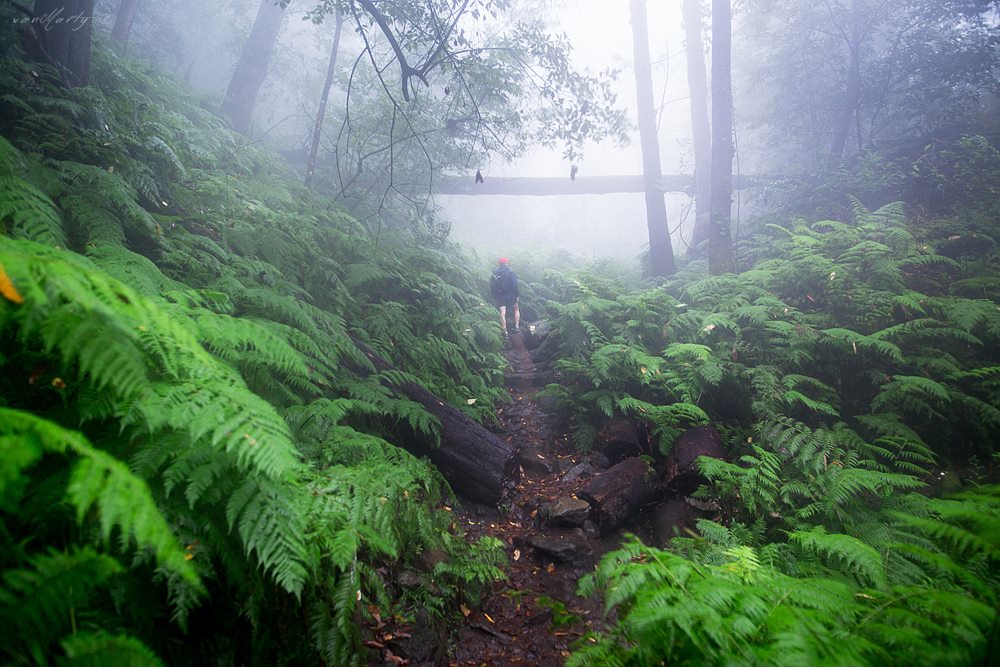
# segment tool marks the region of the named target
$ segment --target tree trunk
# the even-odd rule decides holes
[[[830,156],[836,159],[842,158],[846,147],[852,121],[859,112],[860,92],[860,28],[857,4],[855,0],[852,4],[852,38],[847,44],[850,54],[850,60],[848,69],[844,103],[837,121],[831,143]],[[859,119],[859,142],[860,140],[860,117]]]
[[[276,4],[276,0],[262,0],[253,26],[229,85],[222,110],[230,118],[233,128],[243,134],[248,134],[251,127],[251,120],[258,93],[266,77],[269,61],[281,27],[287,5]]]
[[[509,489],[515,487],[518,479],[518,467],[513,447],[458,410],[416,383],[404,382],[392,386],[411,400],[421,404],[440,422],[441,436],[439,445],[428,441],[404,444],[411,453],[428,457],[439,470],[455,491],[472,500],[494,505],[502,500]],[[391,364],[360,341],[354,340],[355,344],[379,371],[395,370]]]
[[[121,0],[113,29],[111,35],[112,39],[116,42],[122,56],[126,53],[132,27],[141,0]]]
[[[666,276],[674,273],[676,269],[668,226],[664,194],[658,189],[661,170],[655,116],[645,0],[631,0],[631,19],[633,35],[634,63],[638,107],[637,111],[643,162],[644,187],[649,239],[649,273],[654,276]]]
[[[711,133],[709,120],[708,91],[702,30],[701,0],[683,0],[683,19],[686,37],[685,41],[694,155],[695,187],[695,222],[689,254],[695,256],[704,252],[698,248],[709,238],[710,220],[711,158]]]
[[[71,87],[88,85],[89,77],[94,0],[36,0],[33,14],[47,23],[39,27],[32,27],[36,42],[28,52],[33,59],[49,63],[59,69],[65,83]]]
[[[732,127],[731,44],[731,13],[730,0],[713,0],[712,23],[712,125],[711,205],[709,239],[709,272],[713,275],[735,272],[735,267],[731,238],[731,204],[733,144]]]
[[[322,130],[329,96],[335,74],[336,66],[343,23],[343,15],[338,9],[335,13],[335,28],[334,39],[319,107],[315,120],[306,173],[305,182],[306,187],[312,186],[316,165],[318,150],[322,134]]]

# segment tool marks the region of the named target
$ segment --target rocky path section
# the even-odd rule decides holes
[[[370,628],[382,639],[369,645],[382,661],[371,664],[447,667],[562,666],[576,641],[587,641],[588,633],[601,629],[604,619],[601,600],[577,597],[579,579],[593,570],[603,554],[618,547],[625,529],[637,534],[647,543],[661,546],[706,510],[684,496],[696,487],[694,459],[703,454],[722,456],[720,437],[710,426],[692,429],[676,440],[668,457],[655,456],[650,438],[635,423],[623,419],[604,428],[597,451],[589,455],[576,451],[566,434],[561,433],[537,393],[546,383],[559,380],[538,367],[520,335],[514,335],[505,354],[509,367],[506,380],[512,400],[498,410],[499,437],[514,448],[520,472],[518,484],[499,507],[465,500],[456,508],[447,507],[470,541],[486,535],[502,540],[508,559],[507,580],[496,584],[477,604],[471,600],[461,606],[462,624],[449,637],[443,625],[426,615],[411,622]],[[430,573],[435,565],[430,561],[420,569]]]
[[[575,496],[577,491],[593,470],[581,454],[573,450],[566,437],[558,433],[536,395],[548,378],[536,366],[520,335],[514,335],[506,355],[510,366],[507,379],[512,401],[498,411],[502,437],[514,445],[523,474],[506,507],[500,509],[466,503],[455,515],[471,540],[487,534],[503,540],[509,560],[508,581],[498,583],[491,594],[474,607],[461,610],[466,617],[454,640],[450,666],[536,665],[543,667],[563,665],[573,642],[599,626],[603,615],[599,601],[576,596],[578,578],[591,571],[601,556],[618,545],[618,536],[601,539],[596,526],[589,518],[589,504]]]

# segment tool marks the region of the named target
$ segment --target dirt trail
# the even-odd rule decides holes
[[[467,504],[456,510],[456,518],[471,539],[488,534],[503,540],[509,561],[508,580],[497,584],[491,594],[469,611],[455,639],[450,665],[500,666],[511,665],[555,666],[564,664],[571,644],[590,630],[599,628],[603,614],[598,600],[577,597],[578,578],[592,571],[601,556],[618,545],[618,535],[600,539],[594,526],[573,515],[574,493],[585,480],[576,477],[574,469],[585,457],[573,451],[566,437],[558,433],[536,395],[545,378],[534,362],[520,335],[514,334],[506,354],[510,367],[507,378],[512,401],[498,411],[502,436],[518,449],[524,475],[506,505],[501,509]],[[569,510],[563,523],[545,519],[557,498],[564,501],[554,507]]]

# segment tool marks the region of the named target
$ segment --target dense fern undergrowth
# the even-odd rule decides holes
[[[433,467],[396,446],[416,436],[434,439],[438,423],[419,405],[388,389],[397,381],[415,380],[480,420],[491,420],[502,374],[499,330],[478,289],[484,282],[453,252],[411,230],[365,229],[333,201],[305,190],[281,159],[237,136],[184,89],[141,66],[96,49],[91,86],[70,91],[59,88],[51,71],[6,52],[0,67],[0,288],[0,614],[3,663],[138,664],[363,664],[360,621],[374,611],[406,615],[421,606],[442,613],[500,576],[501,550],[491,538],[469,546],[440,505],[450,492]],[[427,575],[434,585],[415,593],[396,590],[393,572],[429,549],[445,554]],[[351,341],[354,336],[408,371],[378,374]]]
[[[609,419],[629,416],[645,424],[654,438],[654,457],[668,451],[676,436],[691,425],[711,423],[722,430],[732,461],[703,458],[698,463],[709,483],[695,494],[720,506],[714,520],[700,519],[696,534],[676,537],[665,551],[632,540],[606,558],[582,586],[583,593],[601,593],[618,618],[609,633],[583,641],[569,665],[734,664],[995,664],[1000,658],[997,606],[1000,601],[1000,487],[991,484],[1000,434],[1000,315],[995,246],[986,229],[970,229],[968,220],[913,221],[899,202],[871,212],[855,201],[851,219],[762,225],[742,250],[751,267],[738,276],[707,277],[695,264],[684,274],[653,289],[625,292],[605,276],[570,281],[552,274],[535,287],[556,318],[543,350],[553,358],[562,378],[546,390],[565,410],[577,444],[586,447]]]
[[[378,229],[359,224],[332,200],[304,189],[280,159],[233,133],[186,90],[147,69],[96,48],[91,86],[66,92],[49,71],[7,52],[0,66],[0,467],[0,611],[2,660],[16,664],[364,664],[360,627],[366,615],[449,609],[501,575],[502,551],[492,539],[468,545],[439,506],[450,492],[434,469],[397,446],[414,437],[433,438],[438,425],[422,408],[386,387],[415,380],[481,421],[493,420],[503,362],[494,311],[482,301],[483,280],[457,250],[414,229]],[[523,266],[525,311],[551,315],[553,331],[540,351],[556,364],[561,382],[547,389],[581,449],[591,446],[604,422],[625,415],[648,426],[660,454],[689,426],[710,423],[722,430],[732,459],[699,461],[708,483],[697,494],[720,505],[714,518],[660,550],[630,539],[583,582],[582,592],[602,594],[615,619],[605,634],[584,638],[570,665],[731,664],[978,664],[997,660],[1000,559],[1000,488],[991,484],[1000,427],[1000,296],[993,213],[915,222],[901,203],[870,211],[856,202],[850,219],[765,224],[739,249],[748,269],[738,276],[707,277],[698,262],[661,286],[640,288],[610,265],[579,273]],[[443,555],[418,591],[398,591],[392,573],[430,550]],[[408,372],[376,373],[351,339],[362,341]]]

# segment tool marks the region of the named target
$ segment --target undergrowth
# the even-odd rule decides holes
[[[145,68],[95,48],[91,87],[60,89],[52,70],[23,62],[11,48],[0,65],[0,408],[0,615],[7,629],[0,650],[4,663],[90,662],[94,664],[302,663],[365,664],[361,627],[370,614],[398,612],[390,572],[432,549],[447,555],[429,575],[435,590],[424,597],[430,610],[445,614],[499,576],[502,552],[494,539],[469,546],[439,505],[451,494],[438,472],[396,445],[437,436],[437,420],[391,387],[402,381],[416,381],[477,419],[493,419],[501,368],[499,327],[480,293],[479,278],[452,247],[431,244],[419,227],[367,230],[331,200],[303,188],[281,159],[235,134],[185,89]],[[352,341],[360,340],[396,364],[401,371],[377,374]]]
[[[732,460],[699,459],[699,468],[709,483],[695,495],[720,505],[714,521],[700,520],[695,536],[675,539],[666,551],[648,547],[633,539],[611,554],[582,586],[582,593],[601,593],[619,620],[608,633],[582,642],[570,665],[725,664],[977,664],[996,658],[1000,568],[1000,491],[988,483],[1000,433],[1000,294],[992,288],[996,271],[995,243],[976,230],[975,250],[963,255],[955,248],[963,233],[940,234],[947,220],[913,222],[899,202],[871,212],[855,201],[852,219],[762,225],[742,251],[751,268],[739,275],[705,277],[696,266],[655,288],[623,293],[557,275],[550,289],[571,294],[556,310],[553,332],[543,345],[561,377],[547,390],[564,411],[579,447],[588,448],[608,421],[628,417],[648,426],[662,455],[689,426],[711,423],[725,435]]]

